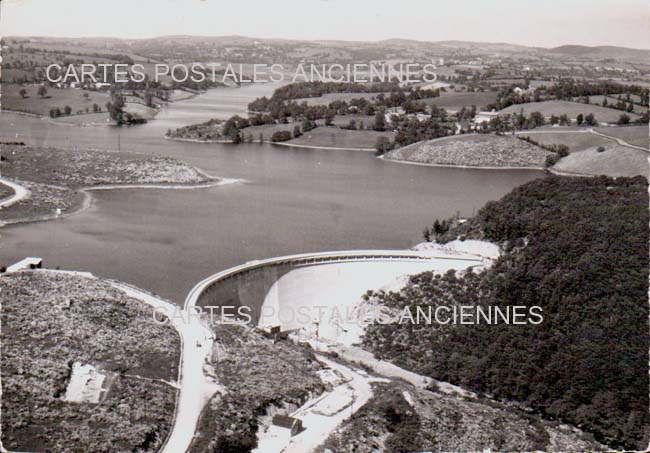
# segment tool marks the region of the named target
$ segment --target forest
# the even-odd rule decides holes
[[[545,321],[539,325],[464,325],[448,326],[393,324],[368,326],[363,342],[377,356],[433,378],[451,382],[504,401],[515,401],[550,419],[570,423],[594,434],[597,440],[614,448],[641,450],[647,448],[650,428],[648,392],[648,355],[649,345],[648,318],[648,187],[645,178],[579,178],[547,177],[518,187],[499,201],[488,203],[474,218],[437,238],[442,242],[458,238],[482,239],[500,244],[504,253],[492,267],[481,272],[451,273],[442,276],[426,273],[412,277],[406,287],[399,292],[377,292],[372,295],[377,302],[390,308],[459,304],[542,306]]]

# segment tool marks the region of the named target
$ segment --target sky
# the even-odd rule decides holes
[[[457,40],[488,42],[503,42],[543,47],[553,47],[566,44],[599,45],[616,45],[643,49],[647,48],[650,10],[647,0],[292,0],[37,0],[1,0],[0,33],[4,36],[29,36],[146,38],[168,35],[237,35],[262,38],[276,38],[318,40],[330,39],[372,41],[394,38],[428,41]]]

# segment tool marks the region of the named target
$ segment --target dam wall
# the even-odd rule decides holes
[[[395,282],[398,277],[429,271],[443,273],[450,269],[460,270],[483,265],[480,257],[468,254],[446,254],[409,251],[343,251],[296,255],[254,261],[223,271],[204,280],[191,291],[185,304],[192,303],[202,307],[248,307],[253,325],[264,327],[280,327],[283,331],[314,325],[319,334],[338,338],[352,330],[344,327],[338,322],[324,322],[312,319],[314,311],[339,309],[344,310],[358,303],[366,290],[374,290]],[[237,310],[228,310],[231,314]]]

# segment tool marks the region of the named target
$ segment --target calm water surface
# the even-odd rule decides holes
[[[163,139],[167,129],[234,114],[244,114],[248,102],[261,95],[270,95],[275,87],[269,84],[234,89],[216,89],[192,99],[171,104],[160,113],[157,119],[144,126],[119,128],[106,126],[82,127],[56,125],[49,121],[8,113],[0,113],[0,140],[20,139],[32,145],[61,147],[117,148],[119,139],[121,149],[176,157],[217,176],[245,179],[244,183],[199,190],[121,190],[93,193],[94,202],[90,209],[65,219],[6,227],[0,230],[0,263],[9,263],[26,256],[43,256],[46,266],[83,270],[135,284],[181,304],[192,285],[205,276],[252,259],[303,252],[363,248],[407,248],[421,241],[421,230],[436,218],[448,217],[459,211],[464,216],[470,216],[488,201],[500,198],[514,187],[544,174],[534,171],[501,171],[450,169],[387,163],[377,159],[371,153],[290,148],[256,144],[232,145],[186,143]]]

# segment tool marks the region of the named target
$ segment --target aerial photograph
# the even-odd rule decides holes
[[[215,0],[0,0],[0,453],[291,453],[650,452],[650,66],[648,2],[637,0],[461,0],[446,3],[427,0],[250,0],[241,5]]]

